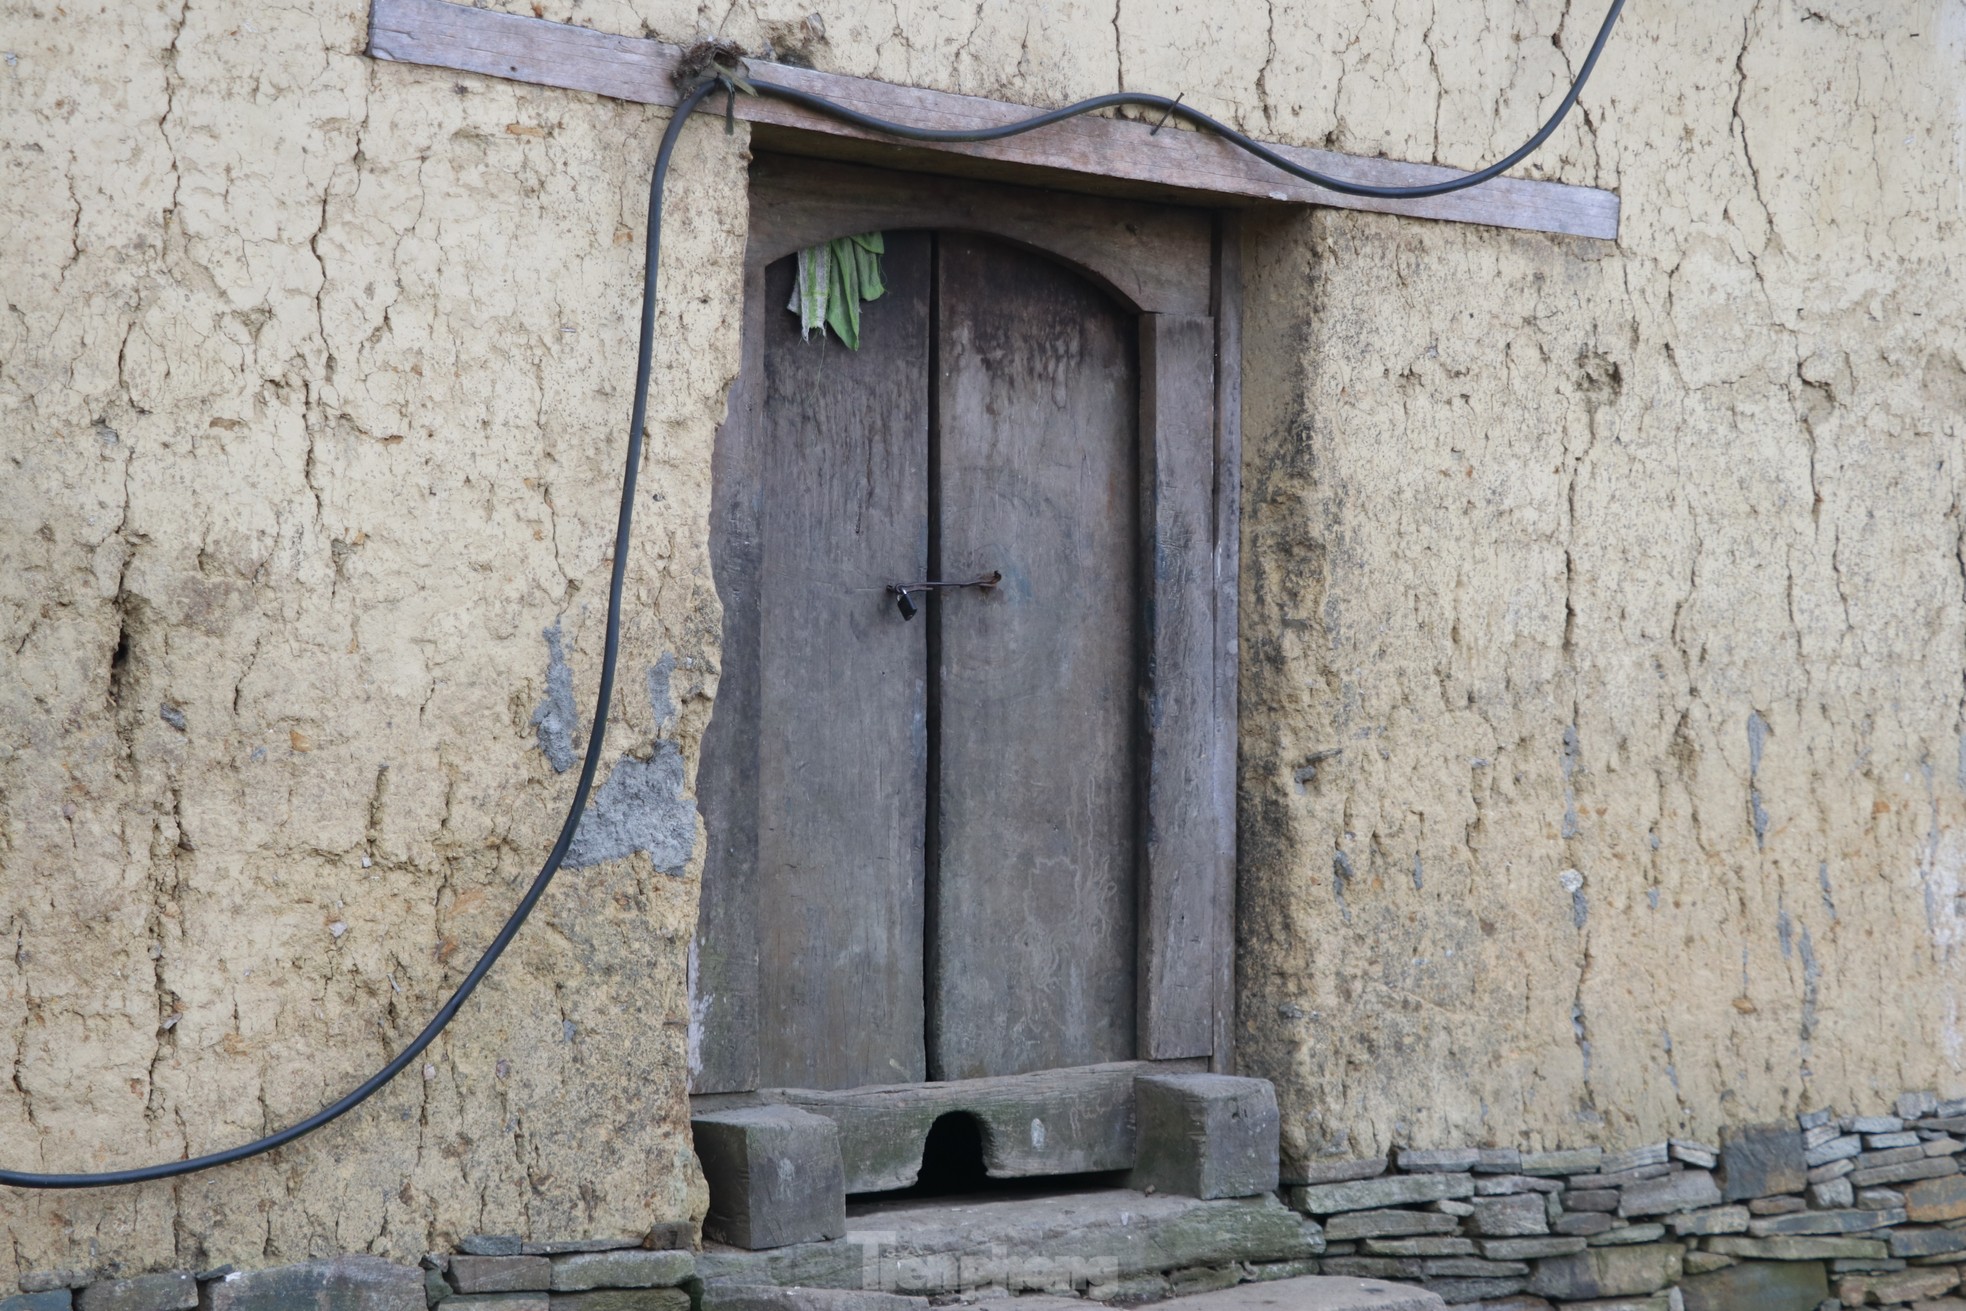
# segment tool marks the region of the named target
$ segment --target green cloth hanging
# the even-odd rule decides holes
[[[883,234],[874,232],[839,238],[800,251],[797,257],[797,280],[787,308],[800,316],[802,339],[806,339],[816,327],[823,337],[828,326],[849,349],[859,349],[860,303],[877,299],[886,291],[881,272],[880,257],[884,252]]]

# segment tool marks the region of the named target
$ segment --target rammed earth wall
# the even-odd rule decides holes
[[[1621,1151],[1930,1087],[1966,1093],[1960,962],[1966,599],[1961,544],[1966,9],[1956,1],[1633,7],[1577,114],[1525,171],[1620,191],[1623,233],[1611,244],[1324,211],[1252,218],[1247,270],[1240,1056],[1277,1084],[1293,1163],[1484,1143]],[[587,729],[632,346],[645,178],[664,114],[591,97],[366,60],[362,0],[0,2],[0,457],[0,1062],[0,1161],[29,1169],[100,1169],[215,1149],[312,1112],[413,1034],[489,938],[551,839]],[[592,864],[570,872],[451,1034],[370,1108],[274,1158],[172,1186],[0,1199],[0,1274],[268,1267],[350,1251],[409,1261],[474,1232],[611,1239],[703,1211],[687,1137],[688,955],[703,837],[686,820],[717,677],[720,613],[706,552],[711,448],[736,356],[747,137],[706,121],[679,152],[624,669],[606,761],[636,771]],[[1512,148],[1576,66],[1596,13],[1539,1],[1413,12],[1383,3],[985,6],[699,7],[662,0],[496,0],[515,11],[684,41],[711,29],[843,72],[1049,104],[1122,86],[1170,91],[1263,135],[1465,165]]]

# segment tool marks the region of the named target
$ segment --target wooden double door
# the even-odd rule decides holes
[[[862,307],[860,349],[800,327],[791,302],[797,257],[779,250],[797,236],[846,235],[857,214],[808,214],[782,234],[754,231],[744,368],[719,445],[713,551],[725,617],[725,654],[699,788],[711,842],[693,979],[693,1090],[702,1094],[774,1087],[827,1090],[1005,1076],[1151,1057],[1206,1057],[1213,1049],[1222,908],[1212,732],[1197,698],[1213,697],[1212,321],[1159,323],[1095,271],[964,221],[959,188],[928,184],[944,208],[891,202],[887,217],[931,222],[884,227],[886,294]],[[1186,442],[1179,473],[1203,484],[1166,496],[1167,436]],[[897,586],[992,578],[994,585],[916,589],[903,606]],[[864,191],[885,175],[842,168]],[[1202,833],[1157,833],[1157,816]]]

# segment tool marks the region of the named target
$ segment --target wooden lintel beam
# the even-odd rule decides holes
[[[1056,177],[1128,183],[1228,204],[1309,204],[1615,240],[1621,204],[1616,193],[1600,189],[1504,177],[1467,190],[1420,200],[1383,200],[1342,195],[1298,180],[1205,133],[1172,129],[1155,134],[1138,121],[1087,115],[998,142],[909,147]],[[593,93],[639,103],[673,106],[678,98],[673,75],[680,52],[674,45],[438,0],[372,0],[369,54],[380,60],[414,63]],[[787,66],[755,64],[761,76],[894,121],[941,128],[993,125],[1027,117],[1029,106]],[[1278,152],[1327,174],[1382,185],[1416,185],[1455,175],[1454,169],[1276,144]],[[892,141],[769,97],[739,96],[735,114],[772,132],[845,142]]]

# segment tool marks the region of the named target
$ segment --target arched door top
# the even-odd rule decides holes
[[[1207,211],[1088,198],[935,175],[902,174],[854,165],[760,156],[750,173],[752,225],[746,256],[747,267],[756,271],[795,251],[841,236],[870,231],[933,229],[986,234],[1038,251],[1082,273],[1136,313],[1209,315],[1210,266],[1213,252],[1213,218]]]

